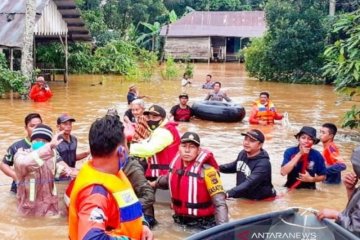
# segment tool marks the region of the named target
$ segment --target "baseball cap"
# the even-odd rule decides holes
[[[146,115],[152,114],[155,115],[162,116],[160,117],[165,118],[166,116],[166,111],[161,106],[157,105],[153,105],[151,106],[146,110],[145,110],[143,114]]]
[[[250,137],[251,138],[255,140],[261,142],[259,143],[264,143],[265,139],[264,135],[260,130],[256,129],[250,129],[252,130],[245,132],[247,133],[241,133],[241,135]]]
[[[59,124],[63,123],[67,121],[75,122],[75,119],[70,116],[69,115],[65,113],[65,114],[60,115],[57,120],[57,124]]]
[[[197,133],[191,132],[186,132],[182,135],[181,139],[181,143],[191,142],[197,144],[195,145],[200,146],[200,138]]]
[[[181,93],[179,96],[179,98],[187,98],[188,100],[189,97],[187,93]]]

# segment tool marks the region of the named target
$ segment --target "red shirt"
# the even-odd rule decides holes
[[[29,96],[30,98],[36,102],[44,102],[50,99],[52,96],[53,95],[50,89],[48,87],[47,89],[42,87],[37,84],[36,84],[34,85],[33,85],[30,91]]]

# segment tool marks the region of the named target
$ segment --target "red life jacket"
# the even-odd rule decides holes
[[[174,122],[167,122],[164,127],[168,130],[169,130],[173,137],[173,141],[170,145],[165,148],[160,152],[157,153],[153,156],[148,159],[148,167],[145,174],[146,177],[157,177],[159,176],[168,174],[169,166],[170,162],[173,160],[176,155],[177,154],[180,143],[180,138],[179,133],[176,127],[178,124]]]
[[[211,216],[215,214],[215,208],[207,189],[204,177],[201,176],[204,164],[208,164],[212,166],[218,171],[218,165],[215,160],[212,153],[202,148],[201,151],[197,158],[190,164],[184,168],[179,154],[178,153],[170,165],[169,176],[169,182],[170,192],[174,210],[177,215],[197,216],[200,217]]]

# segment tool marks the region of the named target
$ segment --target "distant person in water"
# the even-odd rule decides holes
[[[212,81],[212,75],[208,74],[207,76],[206,74],[206,80],[204,84],[202,86],[203,89],[214,89],[214,83]]]
[[[346,207],[341,213],[337,210],[333,209],[324,209],[317,214],[318,218],[321,219],[325,218],[334,219],[336,223],[354,234],[358,237],[360,237],[360,194],[359,187],[356,188],[360,175],[360,147],[356,147],[351,157],[351,161],[354,169],[354,173],[351,172],[346,174],[344,180],[344,184],[346,188],[348,199],[349,199]]]
[[[148,97],[144,95],[140,96],[142,95],[140,95],[138,90],[135,84],[131,84],[129,87],[129,90],[127,96],[127,100],[129,105],[132,104],[130,103],[136,99],[140,99]]]
[[[44,102],[48,100],[53,96],[52,92],[42,76],[39,76],[36,81],[34,85],[32,87],[30,91],[29,96],[33,101],[38,102]]]
[[[346,165],[340,155],[338,148],[334,142],[334,138],[337,132],[337,128],[334,124],[330,123],[326,123],[321,126],[320,132],[320,140],[323,144],[323,151],[322,153],[325,160],[326,166],[326,176],[325,183],[332,184],[337,184],[341,182],[341,171],[344,171],[346,169]]]
[[[179,104],[176,105],[172,107],[170,111],[171,117],[175,121],[185,122],[189,122],[191,117],[194,115],[193,111],[191,107],[187,105],[189,98],[188,94],[184,93],[183,93],[179,95]]]
[[[275,120],[281,120],[283,117],[283,115],[277,112],[275,106],[269,98],[270,96],[268,92],[261,92],[259,96],[259,100],[255,101],[251,112],[249,120],[250,124],[256,124],[263,125],[274,124]]]
[[[316,189],[316,182],[320,182],[325,180],[326,174],[325,160],[324,159],[320,152],[312,148],[314,144],[317,144],[320,140],[316,136],[316,130],[312,127],[305,126],[294,136],[298,141],[298,145],[294,147],[288,148],[284,153],[284,157],[283,162],[281,168],[281,176],[287,176],[287,181],[285,187],[292,189],[304,188],[311,189]]]
[[[205,100],[214,101],[223,101],[224,98],[227,102],[231,102],[231,100],[227,95],[225,91],[220,90],[221,88],[221,83],[219,82],[215,82],[213,91],[209,92],[205,99]]]
[[[192,84],[192,83],[189,78],[189,76],[186,72],[185,74],[184,72],[183,77],[181,81],[181,86],[184,87],[185,87]]]

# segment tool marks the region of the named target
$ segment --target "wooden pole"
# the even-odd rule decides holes
[[[65,68],[64,79],[64,83],[68,83],[68,34],[66,31],[65,38]]]
[[[13,70],[13,63],[14,61],[13,48],[10,48],[10,70],[14,71]]]
[[[329,15],[331,16],[335,16],[336,6],[336,0],[329,0]]]
[[[33,42],[33,70],[36,69],[36,44],[35,37],[34,35]]]

